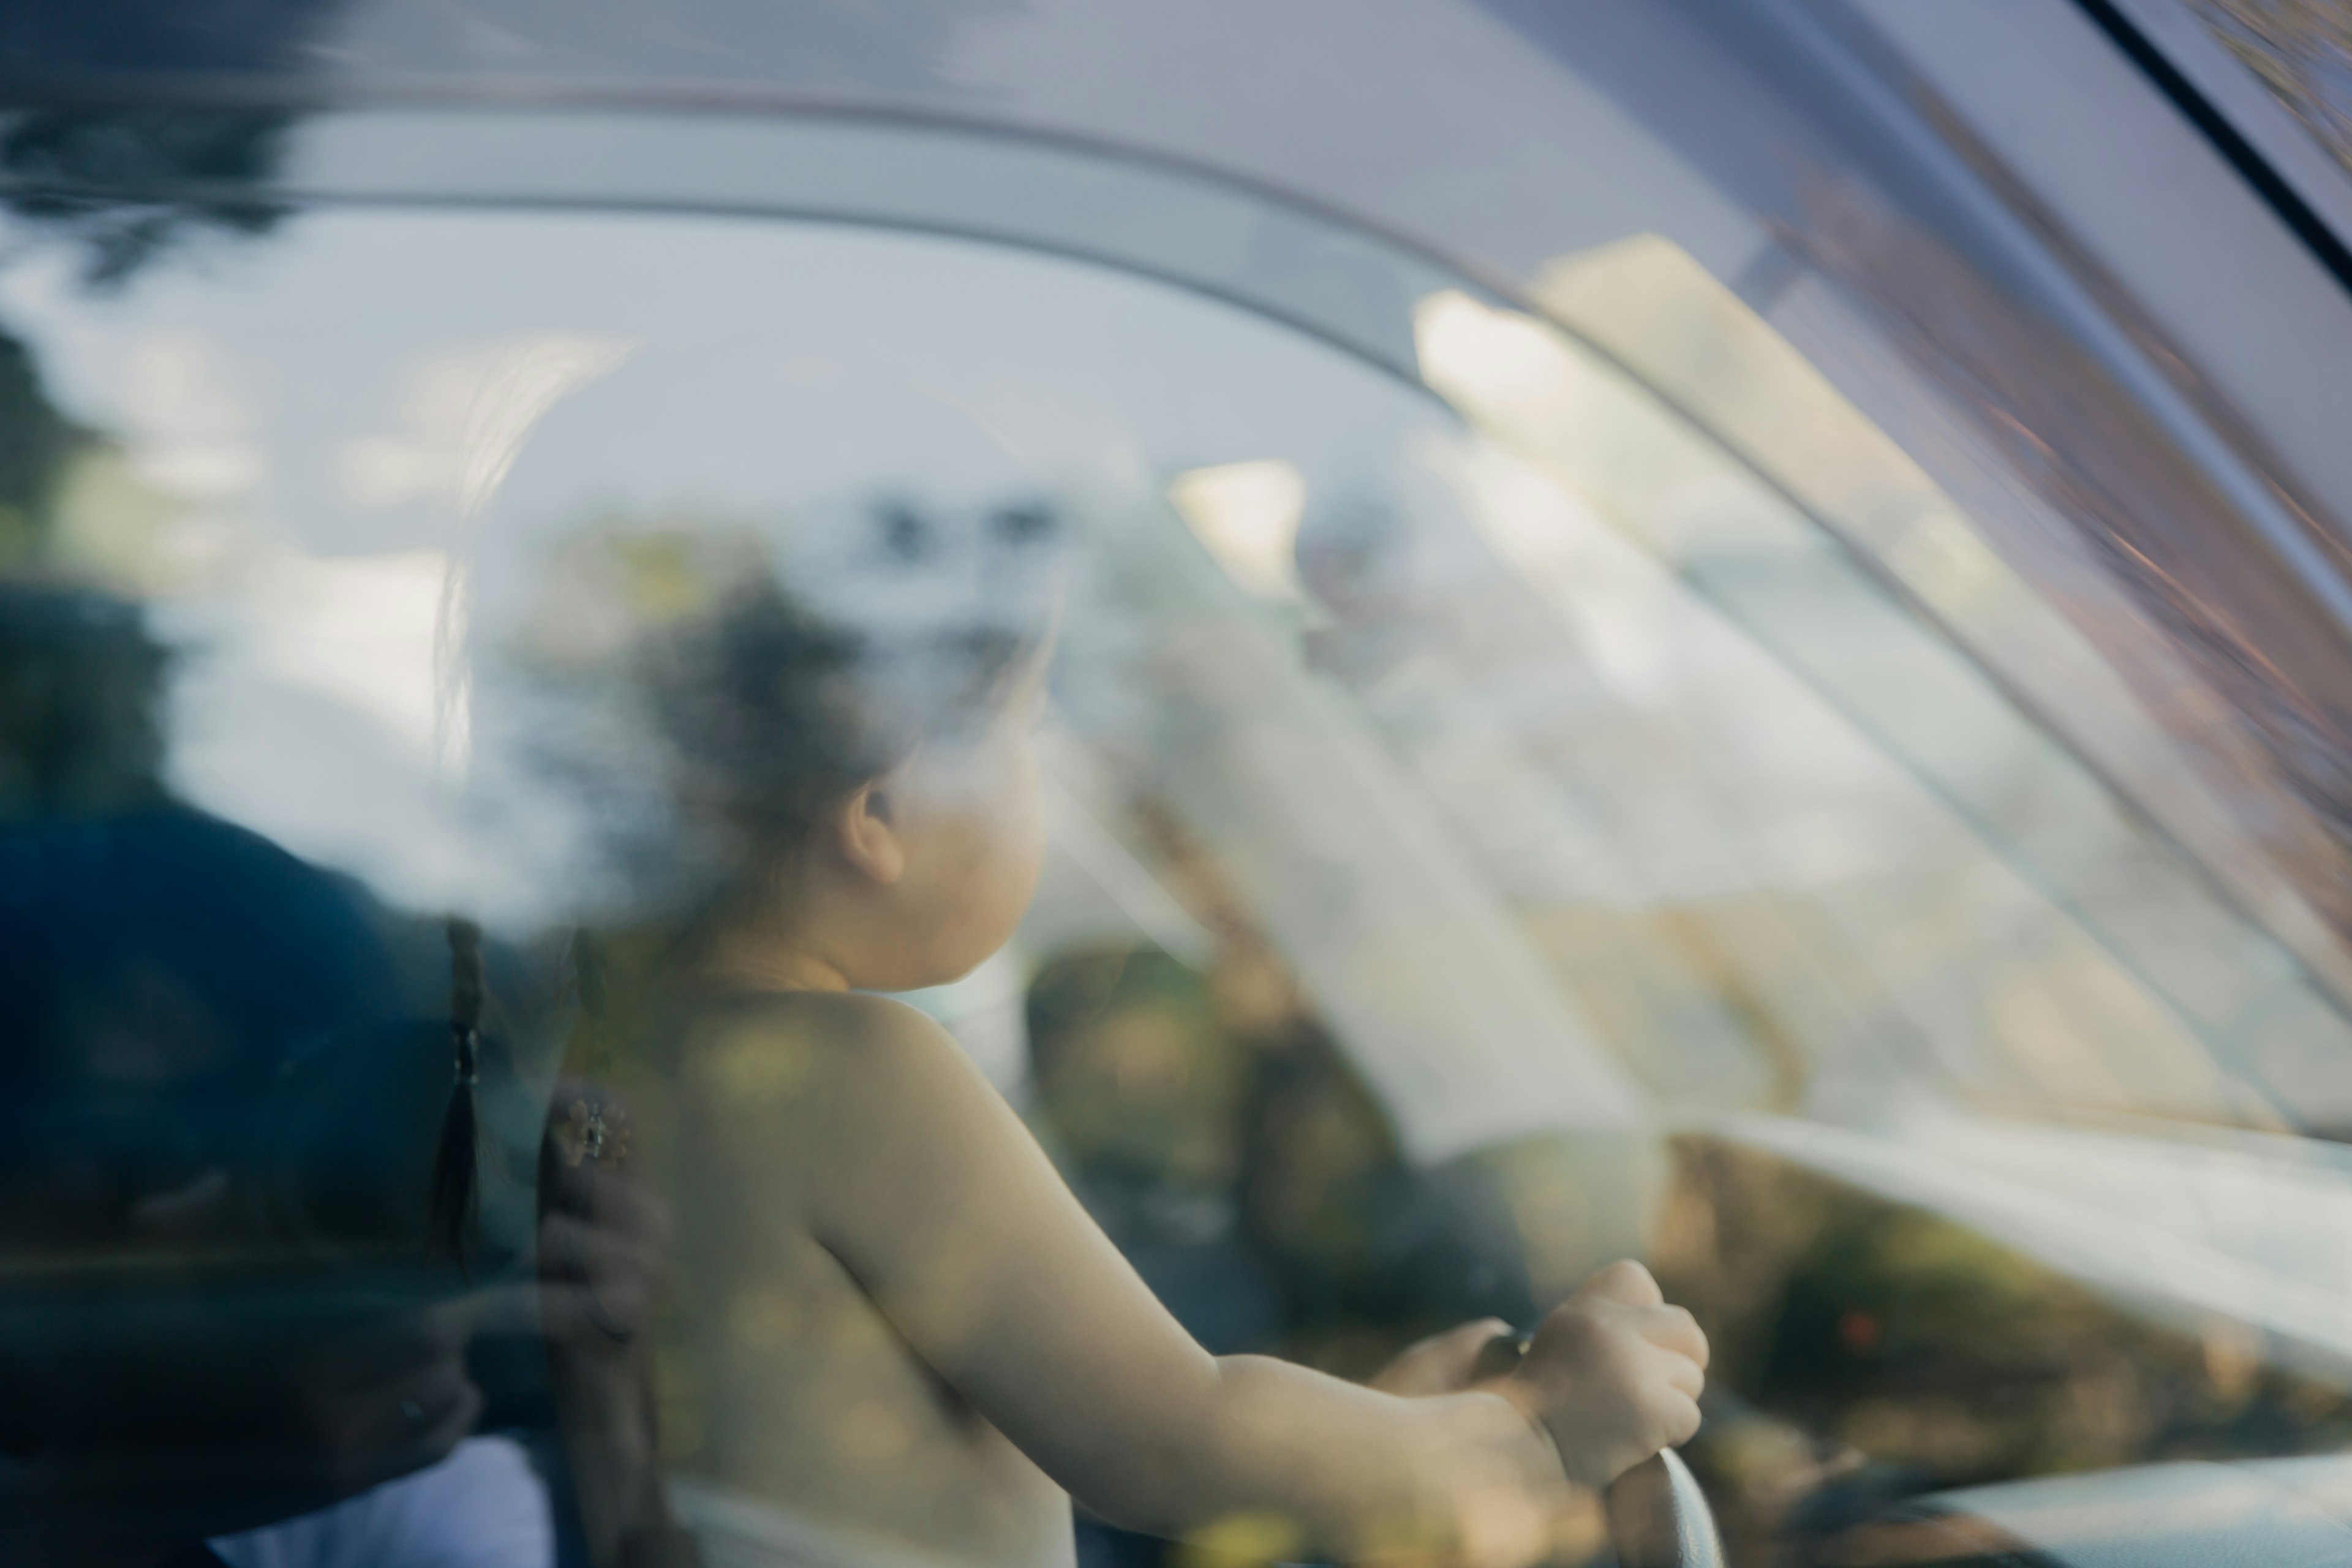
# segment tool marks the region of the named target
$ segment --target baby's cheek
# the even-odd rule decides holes
[[[982,896],[991,913],[1002,920],[1017,919],[1034,892],[1042,864],[1044,842],[1042,822],[1033,814],[1007,813],[992,820],[982,871],[985,887]]]
[[[1033,782],[1022,800],[1009,832],[1011,874],[1018,885],[1018,901],[1024,907],[1034,891],[1042,868],[1046,837],[1043,804]]]
[[[989,837],[979,892],[972,913],[985,929],[975,933],[990,951],[1008,939],[1035,891],[1044,858],[1045,835],[1042,813],[1033,799],[1006,802],[987,826]]]
[[[992,763],[986,829],[994,857],[1022,877],[1034,877],[1034,866],[1024,872],[1019,869],[1042,856],[1045,832],[1039,771],[1033,749],[1024,742],[1006,747]]]

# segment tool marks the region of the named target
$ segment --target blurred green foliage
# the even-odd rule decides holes
[[[52,503],[67,459],[91,437],[73,423],[51,402],[31,349],[20,339],[0,328],[0,571],[18,571],[37,563],[44,556]]]
[[[2281,1368],[2260,1332],[2231,1321],[2173,1323],[2138,1313],[1958,1222],[1843,1184],[1762,1152],[1697,1136],[1679,1140],[1658,1270],[1670,1296],[1697,1313],[1717,1349],[1709,1382],[1734,1398],[1699,1442],[1740,1558],[1776,1562],[1790,1521],[1819,1493],[1874,1475],[1878,1490],[1902,1492],[2184,1458],[2231,1458],[2316,1452],[2352,1447],[2352,1399],[2341,1389]]]

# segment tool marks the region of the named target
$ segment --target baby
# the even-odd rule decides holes
[[[677,1471],[764,1498],[870,1549],[1024,1568],[1070,1560],[1071,1499],[1116,1524],[1172,1538],[1251,1542],[1256,1555],[1516,1564],[1540,1561],[1617,1475],[1696,1431],[1707,1343],[1636,1262],[1612,1264],[1546,1318],[1514,1369],[1479,1377],[1480,1352],[1502,1325],[1474,1323],[1415,1348],[1373,1388],[1258,1356],[1211,1357],[1181,1329],[1081,1207],[1022,1122],[938,1024],[877,994],[934,986],[966,973],[1009,939],[1033,893],[1044,846],[1036,746],[1057,595],[1035,586],[1055,524],[1041,508],[983,515],[964,537],[903,509],[872,517],[873,560],[965,584],[965,595],[892,590],[883,612],[812,611],[763,574],[645,641],[627,668],[672,762],[677,808],[729,847],[710,862],[736,867],[663,940],[655,1001],[632,1014],[655,1082],[635,1092],[638,1147],[677,1220],[658,1334],[667,1445]]]

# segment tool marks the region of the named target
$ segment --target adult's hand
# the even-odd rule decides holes
[[[667,1268],[675,1225],[667,1205],[648,1188],[628,1153],[629,1122],[625,1104],[601,1090],[567,1081],[557,1086],[547,1158],[542,1163],[541,1218],[538,1233],[539,1311],[541,1328],[559,1352],[613,1363],[624,1360],[650,1322],[656,1298]],[[582,1128],[593,1128],[593,1138],[583,1141]]]
[[[662,1490],[654,1436],[648,1330],[667,1264],[674,1225],[669,1208],[652,1190],[631,1154],[628,1108],[615,1097],[593,1086],[566,1081],[556,1089],[541,1166],[538,1317],[548,1346],[550,1372],[589,1561],[599,1565],[694,1559],[690,1539],[673,1526]]]

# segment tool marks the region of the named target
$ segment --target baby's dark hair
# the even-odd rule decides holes
[[[586,790],[627,894],[620,920],[656,919],[685,939],[772,892],[773,872],[799,853],[828,811],[926,746],[950,745],[985,731],[1051,638],[1058,599],[1059,518],[1046,503],[1028,500],[946,512],[893,500],[856,509],[788,585],[768,552],[740,530],[699,529],[676,521],[596,530],[556,557],[550,594],[517,657],[549,702],[538,731],[543,777]],[[471,1094],[483,1008],[479,936],[462,921],[451,924],[453,1089],[433,1199],[436,1231],[461,1260],[468,1246],[475,1192]],[[605,628],[593,640],[576,636],[590,622]]]
[[[724,858],[719,870],[706,864],[696,902],[721,901],[799,850],[828,810],[926,745],[950,745],[985,731],[1051,635],[1055,598],[1046,564],[1057,528],[1054,513],[1041,503],[1001,506],[950,522],[896,502],[869,510],[851,572],[833,571],[805,593],[791,592],[769,571],[727,584],[706,612],[684,617],[644,640],[627,672],[668,760],[667,793],[685,831],[702,836]]]

